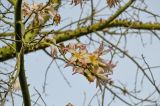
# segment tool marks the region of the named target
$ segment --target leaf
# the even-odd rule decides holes
[[[107,0],[107,3],[110,8],[115,7],[115,5],[117,5],[119,1],[120,0]]]

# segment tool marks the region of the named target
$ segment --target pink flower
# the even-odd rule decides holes
[[[22,10],[23,12],[23,16],[29,16],[31,14],[31,10],[30,9],[29,4],[28,4],[25,2],[24,2]]]
[[[106,50],[104,50],[104,46],[103,42],[102,42],[99,47],[99,48],[94,51],[94,53],[96,53],[100,56],[101,56],[111,51],[111,48],[110,48]]]
[[[111,51],[111,49],[105,50],[104,51],[104,47],[103,43],[101,43],[98,49],[97,49],[92,53],[88,53],[88,51],[85,45],[80,43],[76,43],[78,44],[69,44],[66,46],[62,45],[62,48],[66,48],[68,53],[72,54],[71,55],[71,56],[67,61],[66,67],[69,66],[71,66],[73,69],[73,74],[77,73],[81,74],[85,76],[89,82],[94,82],[95,79],[98,87],[99,86],[105,85],[112,82],[110,78],[109,77],[112,73],[112,69],[117,65],[112,64],[112,62],[111,61],[107,62],[103,59],[102,58],[103,55]],[[63,55],[65,55],[64,53]]]
[[[54,19],[56,19],[56,22],[59,23],[60,23],[60,16],[55,9],[55,7],[59,4],[54,3],[56,4],[51,4],[47,5],[49,4],[46,5],[42,3],[37,4],[35,3],[34,3],[31,5],[26,2],[23,2],[23,7],[22,5],[23,9],[22,7],[23,13],[23,15],[26,16],[30,16],[32,12],[34,15],[32,16],[36,16],[34,17],[38,19],[37,20],[40,24],[44,22],[44,16],[48,16],[47,15],[53,18]]]

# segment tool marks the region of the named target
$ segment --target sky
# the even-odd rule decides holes
[[[89,83],[84,76],[78,74],[72,75],[72,71],[71,68],[64,68],[64,63],[58,60],[55,62],[59,63],[61,70],[69,82],[71,87],[67,84],[58,68],[54,61],[49,69],[47,79],[46,94],[41,95],[47,105],[48,106],[64,106],[70,102],[75,106],[89,106],[98,106],[97,97],[94,98],[93,97],[98,91],[100,95],[99,90],[94,83]],[[44,79],[45,72],[52,59],[48,56],[41,50],[25,55],[25,67],[27,75],[27,79],[30,86],[29,86],[31,97],[35,102],[39,95],[35,95],[36,93],[35,89],[42,94],[43,90],[42,85],[43,87]],[[140,36],[137,34],[132,35],[128,35],[127,40],[127,49],[129,54],[134,57],[135,56],[140,57],[143,55],[150,66],[156,66],[160,65],[159,63],[160,55],[160,49],[159,51],[160,44],[159,40],[152,36],[152,43],[151,38],[148,33],[142,34],[143,42],[147,45],[143,46]],[[133,90],[133,86],[135,82],[134,78],[135,78],[137,68],[135,64],[130,60],[127,57],[123,58],[116,56],[114,62],[117,62],[117,65],[111,77],[116,84],[122,83],[129,88]],[[60,8],[60,13],[63,21],[62,25],[70,22],[73,20],[77,20],[81,11],[79,6],[75,7],[74,6],[66,5],[66,7]],[[160,1],[154,0],[148,0],[150,10],[154,11],[156,13],[160,14],[159,8]],[[144,86],[145,88],[141,96],[148,94],[153,91],[153,89],[145,78]],[[23,100],[19,97],[15,96],[15,102],[16,106],[21,106]],[[160,81],[158,69],[153,69],[153,73],[157,82]],[[117,99],[111,106],[127,106],[121,102]],[[105,102],[108,103],[108,101],[112,99],[112,95],[107,91],[105,97]],[[118,37],[110,38],[112,37],[107,37],[110,41],[115,42]],[[147,16],[142,16],[141,19],[147,21],[151,21]],[[38,102],[42,106],[46,106],[41,99],[39,99]],[[120,48],[124,46],[124,40],[121,40]],[[80,39],[84,42],[88,42],[85,37]],[[103,2],[99,3],[99,8],[104,6]],[[5,106],[11,106],[10,101]],[[142,77],[139,74],[139,81]],[[137,60],[143,64],[144,62]],[[16,92],[20,94],[20,91]],[[93,100],[90,105],[92,98]],[[50,48],[47,49],[50,51]],[[98,97],[100,99],[101,96]],[[44,2],[44,0],[41,1]],[[94,1],[97,2],[97,0]],[[87,16],[87,11],[86,14]],[[103,13],[106,14],[108,13]],[[108,16],[103,16],[106,17]]]

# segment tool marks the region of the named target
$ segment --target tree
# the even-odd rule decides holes
[[[98,90],[96,94],[98,98],[101,98],[101,104],[97,101],[101,105],[112,105],[114,101],[119,101],[127,105],[155,105],[155,106],[159,105],[159,96],[160,92],[159,87],[159,80],[158,73],[159,65],[150,65],[144,52],[136,54],[136,57],[131,55],[130,52],[131,47],[128,48],[128,42],[136,38],[132,38],[132,36],[138,36],[142,43],[140,46],[136,40],[132,46],[136,45],[139,47],[131,49],[142,49],[149,46],[143,42],[148,38],[144,35],[152,36],[148,40],[155,41],[160,40],[158,33],[159,33],[160,27],[159,19],[160,17],[156,11],[152,11],[149,1],[141,0],[138,1],[134,0],[104,0],[100,1],[86,0],[75,0],[67,1],[55,0],[43,1],[43,3],[35,3],[34,1],[14,0],[8,0],[6,1],[0,1],[1,5],[0,16],[0,38],[1,42],[0,53],[0,61],[2,66],[0,72],[0,100],[1,105],[5,105],[9,97],[11,96],[12,104],[14,104],[15,95],[18,95],[15,90],[22,90],[23,106],[31,106],[32,101],[34,105],[39,105],[37,101],[40,97],[44,104],[47,105],[41,96],[46,92],[47,74],[50,67],[53,62],[57,65],[59,70],[61,70],[61,68],[56,60],[58,60],[65,63],[63,70],[65,70],[68,66],[73,72],[73,74],[79,74],[85,78],[91,83],[95,83]],[[30,64],[25,64],[24,58],[25,54],[34,52],[40,50],[46,53],[52,60],[46,71],[44,76],[43,93],[41,93],[36,89],[34,89],[39,96],[37,100],[34,101],[30,95],[29,90],[30,86],[27,82],[26,71],[25,66]],[[127,57],[127,64],[129,67],[129,62],[138,69],[130,69],[128,66],[124,67],[125,70],[131,71],[133,79],[128,79],[126,75],[123,75],[128,82],[131,82],[130,86],[125,85],[124,82],[119,79],[117,81],[112,78],[117,70],[118,75],[121,75],[123,71],[118,68],[119,64],[124,62]],[[73,21],[69,22],[71,19],[64,19],[63,12],[66,8],[70,8],[70,12],[75,11],[79,14],[78,21],[77,19],[78,14],[71,18],[77,18]],[[60,71],[67,84],[70,86],[70,84],[62,71]],[[155,51],[150,55],[154,57],[154,53],[157,52],[153,49],[147,51]],[[110,98],[106,97],[110,93]],[[92,100],[87,105],[91,105]],[[73,105],[70,102],[68,106]],[[50,50],[46,49],[49,47],[51,48]],[[147,92],[144,90],[151,90]],[[159,42],[155,45],[158,46]],[[72,6],[72,10],[69,6]],[[68,15],[65,12],[64,15]],[[39,57],[43,60],[43,57]],[[142,94],[146,92],[146,95]]]

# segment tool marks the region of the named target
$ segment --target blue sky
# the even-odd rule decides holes
[[[63,78],[58,69],[54,61],[50,68],[48,73],[46,91],[47,95],[43,94],[42,95],[43,98],[48,106],[64,106],[68,103],[70,102],[76,106],[82,106],[85,98],[86,98],[85,105],[86,106],[88,106],[89,103],[92,98],[96,93],[98,90],[95,85],[95,83],[90,83],[82,76],[78,74],[72,76],[72,72],[71,68],[67,68],[63,69],[64,65],[61,61],[57,61],[59,64],[62,72],[63,72],[67,79],[70,83],[72,87],[69,87],[66,82]],[[25,56],[25,60],[27,76],[30,86],[30,92],[33,96],[36,92],[34,88],[38,90],[41,94],[43,90],[42,87],[44,81],[44,77],[45,71],[47,68],[52,59],[46,55],[43,51],[36,51],[36,52],[28,54]],[[138,34],[136,35],[127,35],[127,49],[130,55],[133,56],[141,57],[142,53],[145,57],[146,61],[152,66],[157,66],[159,65],[160,53],[159,46],[160,48],[160,42],[155,37],[151,38],[153,39],[152,44],[150,44],[150,38],[149,34],[146,33],[142,35],[144,42],[147,46],[143,47],[142,43]],[[121,58],[117,56],[114,61],[118,62],[117,66],[114,71],[113,75],[111,76],[115,83],[118,84],[122,83],[130,89],[133,90],[134,80],[137,68],[133,62],[127,58]],[[65,22],[61,24],[64,25],[68,23],[72,20],[76,20],[79,16],[80,12],[80,8],[79,6],[75,7],[68,5],[67,7],[63,7],[60,9],[60,13]],[[156,13],[160,14],[159,7],[160,1],[156,0],[149,0],[146,2],[148,2],[150,10],[155,12]],[[143,96],[150,93],[147,92],[151,92],[154,90],[153,89],[145,78],[145,82],[143,87],[147,87],[141,95],[142,96]],[[158,69],[153,69],[153,72],[155,76],[156,82],[160,81]],[[120,101],[116,99],[116,101],[110,106],[124,106],[126,105],[120,102]],[[112,99],[112,97],[109,92],[106,92],[105,99],[105,100],[108,104],[108,101]],[[15,103],[19,106],[20,106],[22,102],[21,98],[15,96]],[[91,106],[98,106],[97,100],[96,96],[92,102],[91,101]],[[144,16],[140,18],[149,21],[153,21],[155,20],[150,20],[146,17]],[[121,39],[121,43],[120,47],[123,47],[125,41]],[[110,40],[110,41],[115,42],[114,38],[108,37],[106,38]],[[37,102],[43,106],[45,106],[41,100]],[[38,97],[38,95],[32,97],[33,100],[36,100]],[[99,7],[104,6],[103,2],[100,3]],[[139,60],[138,61],[143,65],[143,61]],[[140,80],[142,74],[140,74],[138,79]],[[6,106],[11,106],[9,102]],[[85,38],[81,38],[84,42]],[[115,37],[116,40],[119,37]],[[99,96],[99,100],[100,98],[102,96]],[[42,0],[43,3],[44,0]],[[97,0],[94,1],[97,2]],[[55,28],[57,28],[56,25]],[[50,50],[50,48],[47,49]]]

